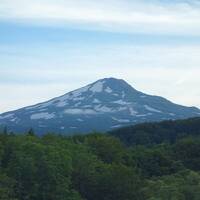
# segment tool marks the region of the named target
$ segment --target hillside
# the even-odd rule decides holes
[[[148,145],[159,144],[165,142],[169,143],[173,143],[178,139],[185,137],[194,136],[200,136],[200,118],[189,118],[191,119],[182,120],[168,121],[164,121],[156,123],[147,123],[139,124],[134,126],[130,126],[114,130],[108,133],[118,138],[127,145],[131,146],[134,145]]]

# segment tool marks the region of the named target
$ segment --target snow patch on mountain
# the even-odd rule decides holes
[[[148,116],[148,114],[137,114],[136,117],[144,117]]]
[[[114,103],[122,105],[126,105],[131,103],[124,101],[120,99],[120,100],[115,101],[112,103]]]
[[[110,93],[112,93],[113,92],[111,88],[109,87],[108,86],[105,90],[105,92]]]
[[[29,117],[33,120],[44,119],[45,119],[45,120],[54,118],[55,116],[55,114],[51,113],[51,114],[47,112],[42,112],[44,113],[39,113],[33,114]]]
[[[73,98],[73,101],[80,101],[85,99],[85,97],[77,97]]]
[[[98,105],[99,106],[95,106],[95,110],[101,113],[106,113],[113,112],[112,108],[106,106]]]
[[[90,91],[94,92],[94,93],[98,92],[102,92],[103,91],[104,81],[99,81],[95,83],[95,85],[94,83],[90,89]]]
[[[132,116],[134,116],[138,114],[137,110],[136,112],[132,107],[129,107],[129,111]]]
[[[83,109],[73,108],[71,109],[65,109],[64,113],[66,114],[79,115],[90,115],[97,114],[97,112],[95,110],[91,109]]]
[[[93,106],[89,105],[86,105],[82,106],[82,108],[91,108]]]
[[[13,122],[16,122],[18,119],[16,116],[15,118],[13,118],[9,121]]]
[[[59,102],[56,106],[57,107],[66,107],[64,106],[68,105],[68,103],[64,101]]]
[[[144,105],[145,109],[152,112],[162,113],[163,112],[159,110],[151,107],[147,105]]]
[[[117,107],[116,110],[116,112],[124,111],[127,110],[127,107],[125,106],[126,107],[122,106],[121,107]]]
[[[113,117],[112,118],[112,119],[118,122],[123,123],[129,123],[131,121],[128,119],[120,119]]]
[[[120,124],[112,126],[110,127],[113,129],[122,127],[122,125],[118,125]]]
[[[101,103],[101,101],[95,98],[93,101],[93,103]]]
[[[125,98],[126,95],[124,91],[122,91],[122,98]]]
[[[89,86],[84,86],[86,87],[83,87],[74,91],[71,93],[73,97],[74,99],[74,97],[78,97],[82,95],[82,93],[87,92],[89,88]]]
[[[75,104],[74,107],[77,107],[81,105],[81,102],[79,102]]]
[[[0,119],[6,119],[14,117],[14,114],[5,114],[7,115],[0,116]]]
[[[81,122],[85,121],[83,119],[79,118],[78,117],[77,121]]]

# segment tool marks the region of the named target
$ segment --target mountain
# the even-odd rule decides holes
[[[122,79],[106,78],[97,81],[84,87],[68,93],[64,95],[39,104],[23,108],[15,111],[4,113],[0,115],[0,127],[7,126],[9,130],[16,132],[22,132],[26,131],[32,127],[39,135],[48,132],[52,132],[69,134],[74,133],[86,133],[94,130],[99,131],[105,131],[124,126],[150,121],[158,121],[170,119],[182,119],[192,117],[200,116],[200,111],[198,108],[181,106],[173,103],[161,97],[157,96],[148,95],[136,90]]]

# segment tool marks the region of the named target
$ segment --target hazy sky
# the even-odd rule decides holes
[[[43,101],[62,94],[104,77],[114,77],[124,79],[137,89],[150,94],[161,95],[177,103],[190,106],[192,105],[200,107],[200,0],[194,0],[124,0],[10,0],[0,0],[0,112],[11,110]]]

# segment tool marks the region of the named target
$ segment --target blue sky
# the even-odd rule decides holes
[[[200,107],[200,81],[199,77],[200,73],[200,2],[193,0],[188,1],[146,0],[104,0],[100,1],[92,0],[11,0],[0,0],[0,89],[1,93],[0,104],[0,113],[40,102],[62,94],[104,77],[115,77],[125,79],[137,89],[149,93],[163,96],[177,103],[190,106],[194,105]]]

